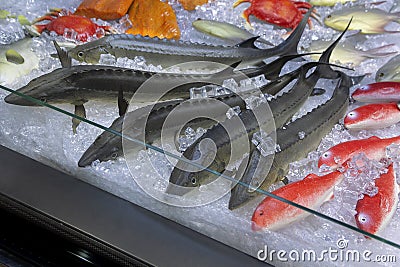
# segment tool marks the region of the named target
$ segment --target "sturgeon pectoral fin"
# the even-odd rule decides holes
[[[86,112],[84,107],[82,103],[81,105],[75,105],[75,112],[74,114],[80,117],[85,118],[86,118]],[[73,119],[72,117],[72,125],[73,133],[75,134],[77,133],[76,129],[80,123],[81,121],[81,120],[74,117]]]
[[[118,94],[118,104],[119,116],[124,116],[128,108],[128,102],[123,96],[123,92],[121,89]]]

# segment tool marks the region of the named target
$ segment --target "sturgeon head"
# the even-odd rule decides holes
[[[89,147],[81,157],[78,163],[78,167],[85,167],[91,165],[94,161],[98,160],[102,162],[114,159],[122,155],[122,141],[120,136],[114,133],[108,131],[104,131],[101,135],[99,135],[93,143]],[[122,128],[123,121],[123,117],[119,117],[111,124],[110,128],[117,132],[121,132]]]
[[[174,168],[169,179],[169,185],[165,193],[182,196],[187,193],[192,189],[209,183],[213,181],[218,177],[217,173],[223,171],[225,167],[224,163],[218,159],[218,151],[214,143],[209,139],[199,139],[195,144],[188,147],[185,151],[183,155],[186,159],[190,159],[191,163],[189,163],[185,160],[180,160]]]
[[[64,79],[70,75],[69,69],[63,68],[59,68],[49,73],[36,78],[31,81],[25,86],[17,90],[18,93],[52,104],[57,103],[72,103],[76,101],[76,89]],[[31,101],[27,99],[16,94],[10,94],[4,99],[6,103],[24,106],[39,106],[40,104]]]

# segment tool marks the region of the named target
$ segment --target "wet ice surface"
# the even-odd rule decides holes
[[[70,117],[46,108],[21,107],[8,105],[1,101],[0,110],[2,117],[0,121],[0,143],[40,161],[71,174],[87,182],[180,223],[254,256],[266,245],[271,249],[288,251],[292,250],[313,249],[317,253],[329,248],[338,249],[337,241],[344,237],[348,242],[347,249],[370,250],[375,255],[400,254],[399,250],[374,240],[366,240],[362,235],[312,215],[303,220],[276,232],[251,232],[250,221],[253,210],[263,197],[258,197],[244,208],[232,212],[227,209],[229,194],[211,204],[194,208],[178,208],[164,204],[150,197],[139,188],[130,173],[135,177],[144,177],[148,179],[147,187],[163,192],[172,166],[165,156],[153,151],[142,151],[136,155],[135,166],[129,170],[124,159],[102,163],[96,162],[89,168],[77,168],[77,162],[81,155],[102,130],[84,123],[79,126],[77,135],[72,134]],[[175,0],[171,2],[177,11],[177,15],[182,32],[182,39],[199,42],[222,43],[219,39],[208,37],[191,29],[191,21],[198,18],[223,20],[244,27],[245,21],[238,15],[249,5],[243,4],[232,12],[231,1],[214,1],[192,12],[182,10]],[[344,141],[372,136],[387,137],[400,135],[400,124],[382,130],[349,132],[337,124],[321,143],[317,151],[311,152],[308,157],[292,164],[288,179],[294,181],[304,178],[309,172],[318,173],[317,161],[320,153],[332,146]],[[361,192],[374,193],[373,178],[369,176],[365,180],[351,177],[362,188],[354,188],[354,183],[344,182],[337,186],[334,199],[321,206],[320,212],[355,226],[354,215],[354,205]],[[32,79],[61,66],[59,62],[49,55],[55,51],[50,41],[55,38],[50,34],[46,34],[39,38],[35,38],[33,48],[41,61],[38,69],[14,83],[7,85],[14,89],[21,87]],[[24,14],[31,20],[44,14],[52,7],[62,7],[72,10],[78,6],[80,0],[66,1],[52,1],[50,7],[48,1],[21,0],[2,2],[0,9],[7,9],[16,14]],[[119,115],[115,104],[90,101],[86,106],[87,117],[97,123],[107,126]],[[273,31],[273,27],[251,18],[253,27],[252,32],[276,44],[282,41],[281,35],[287,32],[284,28]],[[300,45],[307,49],[311,40],[329,40],[338,33],[314,23],[314,31],[306,30]],[[372,73],[362,81],[362,85],[372,82],[377,68],[387,62],[389,58],[365,60],[353,74]],[[317,105],[326,101],[331,95],[335,84],[329,80],[318,84],[322,88],[330,88],[325,95],[311,97],[295,117],[301,116]],[[359,47],[365,49],[390,43],[400,43],[400,34],[369,36]],[[103,58],[104,63],[120,66],[156,70],[160,70],[159,66],[147,66],[141,57],[131,61],[124,59]],[[381,236],[400,244],[400,211],[397,212]],[[199,134],[199,130],[192,129],[185,132],[181,143],[182,149]],[[309,266],[320,264],[313,262],[279,262],[275,258],[274,265],[298,265]],[[345,266],[349,263],[339,261],[324,262],[324,266],[330,265]],[[330,13],[329,8],[317,8],[322,17]],[[224,87],[242,87],[230,81],[225,81]],[[379,7],[389,11],[392,1],[388,1]],[[376,171],[378,163],[368,162],[371,172]],[[73,105],[59,105],[60,108],[73,112]],[[283,70],[287,72],[300,64],[294,62]],[[0,100],[8,93],[0,91]],[[166,144],[169,149],[173,149],[174,144]],[[399,147],[391,147],[391,151],[398,151]],[[338,5],[333,9],[340,9],[342,5]],[[398,45],[395,50],[400,51]]]

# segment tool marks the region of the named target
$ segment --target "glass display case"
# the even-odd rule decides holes
[[[299,4],[288,1],[296,11],[295,19],[273,26],[270,19],[282,6],[257,16],[257,3],[233,5],[231,0],[212,0],[191,10],[183,9],[181,1],[161,1],[174,11],[180,32],[180,41],[124,34],[126,29],[137,27],[130,14],[111,20],[91,18],[97,30],[82,37],[73,28],[84,23],[72,14],[83,1],[53,1],[51,7],[44,0],[0,3],[0,115],[1,153],[14,159],[2,161],[5,170],[22,170],[21,162],[32,164],[30,158],[51,167],[44,175],[35,175],[36,167],[29,168],[23,177],[7,176],[1,182],[0,193],[27,206],[70,226],[83,243],[89,236],[101,253],[129,261],[134,254],[149,264],[164,265],[165,255],[178,254],[177,261],[189,261],[196,248],[217,265],[228,263],[217,256],[229,254],[240,263],[304,266],[376,265],[391,266],[398,260],[400,246],[397,178],[400,129],[398,123],[399,71],[400,32],[397,1],[374,4],[369,1],[311,1]],[[149,246],[160,247],[176,246],[179,252],[149,252]],[[372,21],[360,26],[359,12]],[[221,39],[208,34],[217,32],[220,26],[225,36]],[[250,9],[252,15],[248,23],[240,15]],[[58,35],[53,27],[60,23],[64,31]],[[203,22],[204,29],[192,27],[194,21]],[[375,102],[381,106],[365,108],[365,102]],[[217,242],[205,239],[203,234],[236,250],[231,250]],[[60,21],[63,16],[75,18],[72,23]],[[150,244],[143,249],[135,238],[144,241]],[[195,258],[200,266],[208,259]],[[152,231],[164,235],[159,240]]]

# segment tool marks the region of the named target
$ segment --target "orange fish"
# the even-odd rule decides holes
[[[400,82],[379,82],[377,83],[373,83],[366,85],[362,86],[354,91],[352,98],[357,101],[364,102],[385,102],[400,101]]]
[[[319,167],[324,164],[332,168],[336,168],[341,165],[349,159],[356,155],[360,153],[364,153],[368,159],[380,160],[386,157],[385,151],[388,146],[392,144],[400,144],[400,136],[391,138],[382,139],[373,135],[372,137],[366,139],[356,140],[349,141],[341,143],[332,147],[323,153],[318,162]]]
[[[400,111],[397,103],[391,102],[389,103],[382,103],[370,104],[359,107],[349,112],[344,119],[344,124],[347,129],[356,130],[371,130],[383,128],[393,125],[400,121]]]
[[[324,202],[332,198],[334,186],[341,182],[344,176],[340,171],[335,171],[323,176],[318,176],[314,174],[310,174],[302,180],[287,185],[276,190],[271,193],[311,209],[315,209],[321,205]],[[307,216],[311,214],[310,213],[271,197],[267,196],[258,206],[254,212],[252,218],[252,229],[255,231],[263,229],[276,230]]]
[[[372,234],[378,234],[389,222],[395,213],[399,199],[398,195],[399,189],[396,178],[392,163],[388,168],[388,172],[382,175],[375,180],[375,184],[378,189],[378,193],[373,196],[364,195],[363,199],[358,200],[356,207],[357,214],[355,216],[357,227]]]

